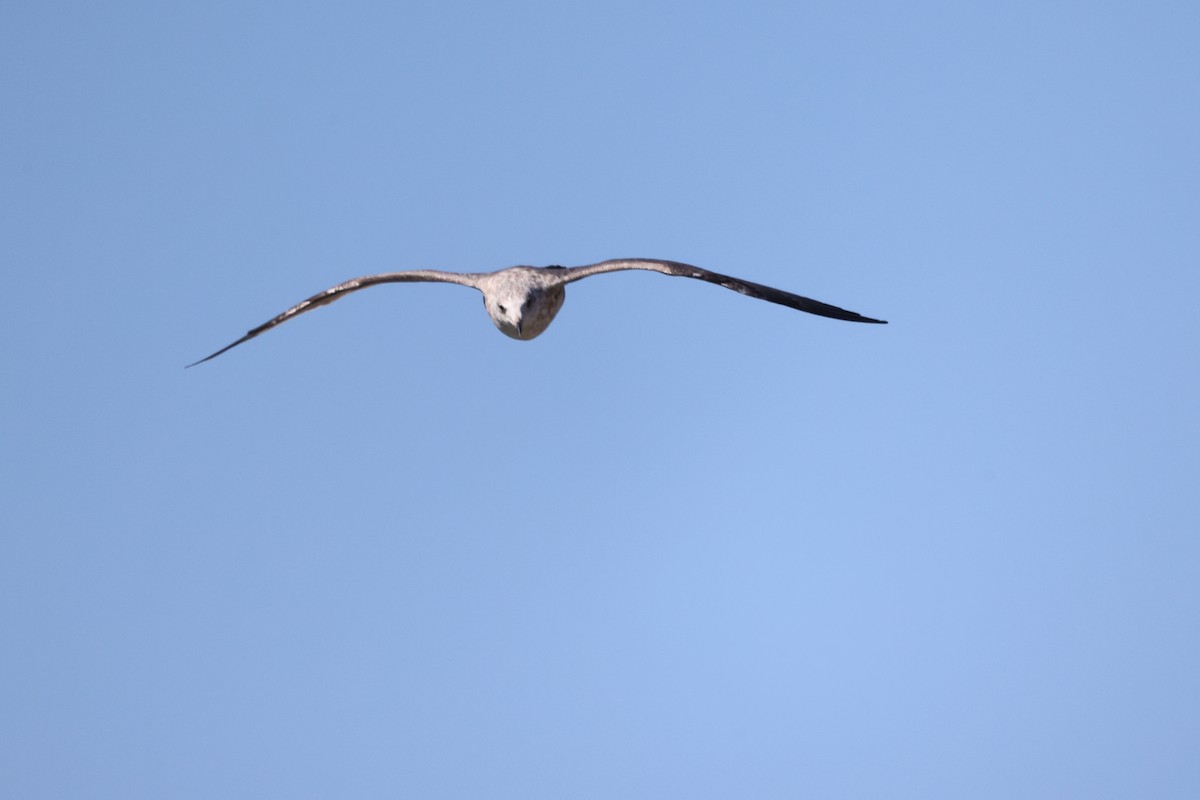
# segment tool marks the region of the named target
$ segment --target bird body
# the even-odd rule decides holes
[[[530,340],[541,334],[553,320],[565,301],[565,285],[593,275],[626,270],[649,270],[672,276],[693,278],[716,284],[748,296],[818,315],[847,321],[886,324],[884,320],[870,318],[832,305],[763,285],[731,277],[679,262],[653,259],[616,259],[572,268],[516,266],[488,273],[460,273],[435,270],[414,270],[386,273],[353,279],[328,289],[303,301],[256,328],[234,342],[189,366],[205,362],[300,314],[329,303],[353,291],[384,283],[409,282],[447,282],[475,288],[483,294],[485,308],[496,327],[505,334],[518,340]]]
[[[531,340],[544,331],[552,321],[565,300],[565,285],[559,278],[557,270],[548,268],[514,267],[480,276],[478,287],[484,295],[485,308],[497,328],[510,337],[521,340]]]

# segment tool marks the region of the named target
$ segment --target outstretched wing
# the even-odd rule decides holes
[[[209,360],[301,314],[332,302],[354,291],[383,283],[404,282],[445,282],[478,288],[479,274],[445,272],[434,270],[411,270],[355,278],[325,290],[303,301],[261,325],[247,332],[244,336],[206,357],[186,366],[191,367]]]
[[[768,301],[813,314],[847,321],[886,324],[886,321],[863,316],[857,313],[815,300],[763,285],[731,277],[679,262],[651,259],[616,259],[589,265],[564,269],[560,274],[563,283],[569,283],[597,274],[627,270],[647,270],[673,276],[693,278],[722,286],[747,296]]]

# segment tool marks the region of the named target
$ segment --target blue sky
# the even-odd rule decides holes
[[[117,3],[8,3],[0,13],[0,248],[5,269],[0,430],[0,794],[16,797],[986,797],[1196,797],[1200,790],[1200,412],[1198,277],[1200,12],[1190,3]],[[187,365],[311,293],[356,275],[418,266],[469,271],[644,256],[682,260],[891,320],[887,327],[836,323],[696,282],[630,272],[575,283],[553,328],[534,342],[511,341],[492,328],[476,293],[448,285],[395,285],[358,293],[189,371]]]

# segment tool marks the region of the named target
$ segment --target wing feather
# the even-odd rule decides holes
[[[593,275],[624,270],[649,270],[672,276],[693,278],[715,284],[753,298],[765,300],[816,315],[853,322],[886,324],[885,320],[875,319],[835,306],[778,289],[714,272],[680,262],[654,259],[618,259],[562,270],[562,283],[570,283]]]
[[[354,291],[385,283],[410,282],[444,282],[479,288],[480,273],[454,273],[435,270],[413,270],[385,273],[352,279],[325,290],[306,299],[259,326],[248,331],[244,336],[206,357],[186,366],[191,367],[210,360],[243,343],[299,315],[332,302]]]

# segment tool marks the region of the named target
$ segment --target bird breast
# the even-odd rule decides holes
[[[520,332],[519,338],[523,340],[531,340],[546,330],[562,306],[565,299],[565,292],[562,286],[531,292],[524,303],[521,317]]]

